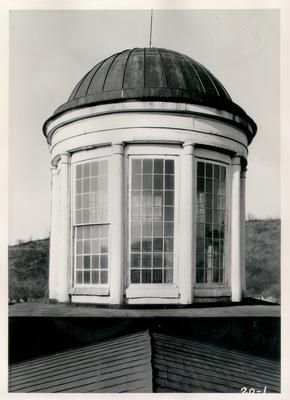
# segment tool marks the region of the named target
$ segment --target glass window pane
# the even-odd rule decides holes
[[[99,271],[92,271],[92,284],[99,284]]]
[[[173,238],[166,237],[165,239],[164,237],[164,251],[169,252],[173,252]]]
[[[204,178],[197,178],[197,191],[199,192],[203,192],[204,190]]]
[[[152,189],[153,180],[152,177],[154,176],[150,175],[143,175],[143,189]]]
[[[140,270],[131,270],[131,283],[140,283]]]
[[[162,283],[162,269],[155,269],[157,270],[153,270],[153,283]]]
[[[87,163],[83,164],[83,177],[89,177],[90,175],[90,163]]]
[[[85,255],[84,258],[84,269],[89,269],[90,267],[90,257],[89,255]]]
[[[153,236],[156,237],[162,237],[163,235],[163,223],[161,222],[154,222],[153,225]]]
[[[76,283],[78,284],[82,284],[83,283],[82,280],[82,272],[77,272],[76,275]]]
[[[204,283],[204,277],[205,279],[204,269],[197,269],[196,272],[196,282],[199,283]]]
[[[158,251],[162,252],[163,250],[163,239],[161,238],[154,238],[153,241],[153,250],[154,252]]]
[[[220,166],[218,165],[214,165],[214,178],[216,179],[220,179]]]
[[[85,240],[84,243],[84,254],[89,254],[90,252],[90,240]]]
[[[174,192],[172,191],[166,191],[165,194],[165,204],[168,205],[174,205]]]
[[[82,178],[82,164],[78,164],[80,165],[76,165],[76,179],[78,179]]]
[[[81,256],[77,256],[76,259],[76,268],[78,269],[82,269],[83,267],[83,257]]]
[[[153,160],[151,159],[144,159],[143,162],[143,174],[152,174],[153,170]]]
[[[90,282],[90,271],[84,271],[83,275],[84,277],[84,284],[89,284]]]
[[[154,270],[156,268],[162,268],[162,254],[161,252],[159,253],[153,253],[153,266]]]
[[[149,269],[142,269],[142,283],[151,283],[151,270]]]
[[[132,162],[132,170],[133,174],[141,174],[141,160],[139,159],[133,159]]]
[[[106,239],[104,239],[100,241],[100,252],[103,253],[108,253],[108,240]]]
[[[131,241],[131,251],[140,251],[141,249],[141,242],[140,238],[132,238]]]
[[[140,253],[132,253],[131,256],[131,268],[140,268],[141,259],[140,258]]]
[[[106,284],[108,281],[108,271],[102,271],[104,270],[100,271],[100,275],[101,275],[100,279],[100,283],[102,284]]]
[[[196,267],[197,269],[202,268],[204,268],[204,253],[197,253],[196,262]]]
[[[81,193],[82,191],[82,180],[77,180],[76,183],[76,193]]]
[[[92,269],[99,269],[99,255],[92,255]]]
[[[100,258],[100,268],[103,269],[107,269],[108,267],[108,256],[106,255],[101,255]]]
[[[145,237],[151,237],[152,235],[152,223],[150,222],[148,223],[143,223],[142,226],[142,236]],[[156,223],[153,224],[156,225]]]
[[[164,236],[166,237],[170,236],[172,237],[174,233],[174,226],[173,222],[165,222],[164,227]]]
[[[202,177],[204,177],[204,163],[202,162],[198,162],[197,165],[197,176]]]
[[[207,178],[206,181],[206,192],[208,193],[212,193],[213,191],[213,180],[209,178]]]
[[[213,168],[212,164],[207,163],[206,166],[206,177],[212,178],[213,174]]]
[[[154,162],[154,174],[163,174],[164,170],[163,172],[163,160],[161,159],[155,159]]]
[[[140,189],[141,187],[141,177],[143,176],[139,175],[133,175],[132,178],[132,188],[135,189]]]
[[[96,162],[92,162],[91,165],[91,176],[98,176],[98,161],[94,161]]]
[[[165,189],[173,190],[174,188],[174,175],[166,175],[165,178]]]
[[[173,268],[173,253],[164,253],[164,265],[166,269],[166,267],[169,268]]]
[[[162,189],[163,187],[163,175],[155,175],[154,178],[154,189]]]
[[[165,173],[168,174],[174,174],[174,160],[165,160]]]
[[[145,252],[151,252],[152,250],[152,240],[151,238],[149,239],[143,239],[142,242],[142,251]]]
[[[163,202],[163,192],[161,191],[154,191],[154,206],[162,206]]]
[[[164,272],[164,282],[169,284],[172,283],[173,283],[173,269],[165,269]]]
[[[147,254],[149,253],[143,253],[142,256],[142,268],[150,268],[151,266],[151,253]]]
[[[220,169],[221,176],[221,180],[225,181],[226,179],[226,168],[223,166],[221,166],[221,171]]]

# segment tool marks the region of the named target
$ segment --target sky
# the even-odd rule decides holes
[[[22,240],[43,238],[49,236],[50,216],[50,156],[47,144],[42,132],[42,125],[58,106],[66,102],[73,89],[86,72],[103,59],[127,48],[149,46],[150,10],[28,11],[10,11],[9,64],[9,244]],[[254,119],[258,126],[258,133],[249,148],[246,203],[246,213],[260,218],[271,217],[280,217],[280,79],[279,10],[153,10],[152,46],[171,49],[185,54],[206,66],[223,84],[231,96],[232,100],[238,104]]]

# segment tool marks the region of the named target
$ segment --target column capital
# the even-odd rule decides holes
[[[59,163],[70,163],[71,154],[67,152],[62,153],[60,154],[60,158]]]
[[[191,141],[187,141],[183,143],[182,142],[183,149],[183,153],[184,157],[186,155],[194,155],[194,153],[195,143]]]
[[[242,170],[241,173],[241,178],[246,179],[247,169],[248,168],[246,168]]]
[[[241,161],[242,155],[238,154],[237,154],[233,157],[232,158],[231,164],[234,165],[239,165],[239,166],[241,165]]]
[[[57,175],[58,171],[58,170],[57,166],[52,166],[50,170],[51,171],[51,175]]]
[[[112,142],[112,146],[113,154],[119,154],[123,155],[124,153],[124,142],[120,141],[118,142]]]

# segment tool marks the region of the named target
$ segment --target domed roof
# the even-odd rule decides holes
[[[185,55],[174,51],[161,48],[133,48],[117,53],[100,62],[89,71],[80,81],[72,92],[67,102],[62,105],[55,111],[54,116],[69,110],[81,107],[107,103],[133,100],[166,101],[189,103],[212,107],[231,112],[239,116],[251,126],[251,137],[256,133],[256,125],[239,106],[234,103],[221,83],[204,66]]]

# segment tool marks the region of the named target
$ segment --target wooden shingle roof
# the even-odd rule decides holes
[[[265,387],[267,393],[280,392],[280,364],[275,361],[239,352],[229,350],[215,345],[147,331],[128,335],[69,350],[11,365],[9,373],[9,392],[16,392],[108,392],[112,393],[133,392],[206,392],[240,393],[243,387],[252,388],[263,391]]]
[[[152,392],[152,379],[150,343],[149,332],[143,332],[105,341],[68,351],[60,352],[49,356],[41,357],[25,362],[18,363],[11,366],[9,373],[9,391],[14,392],[75,392],[79,393],[88,392]]]
[[[154,370],[154,392],[215,392],[232,393],[237,392],[241,393],[242,387],[252,388],[263,391],[266,385],[266,392],[279,392],[280,388],[280,363],[247,354],[222,348],[218,346],[154,333],[152,335],[152,350],[153,358],[152,363]]]

